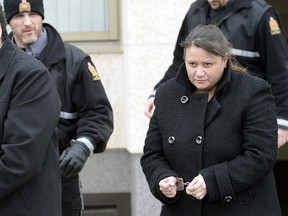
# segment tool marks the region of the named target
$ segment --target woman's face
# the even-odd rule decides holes
[[[201,48],[192,45],[191,47],[186,48],[185,59],[185,64],[187,72],[189,79],[193,85],[197,88],[196,92],[202,93],[204,92],[209,93],[213,93],[217,85],[223,74],[225,68],[227,64],[227,58],[216,56],[208,52]]]

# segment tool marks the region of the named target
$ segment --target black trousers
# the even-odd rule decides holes
[[[76,176],[72,178],[63,178],[62,181],[62,216],[81,216],[82,209],[84,208],[83,203],[83,199],[81,191],[81,185],[78,174],[77,176]]]

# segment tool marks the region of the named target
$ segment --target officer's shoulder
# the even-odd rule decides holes
[[[273,7],[266,2],[267,1],[261,0],[255,0],[250,2],[252,3],[250,4],[253,4],[259,8],[267,9],[271,7]]]
[[[72,44],[65,42],[64,43],[65,51],[68,58],[70,58],[74,60],[72,61],[77,61],[77,59],[83,59],[89,56],[88,55],[87,53],[86,53],[78,47]]]

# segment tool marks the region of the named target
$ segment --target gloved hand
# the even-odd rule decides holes
[[[70,142],[71,146],[64,150],[60,157],[60,168],[61,176],[65,178],[73,177],[74,176],[78,174],[82,169],[86,161],[90,154],[89,148],[83,143],[79,141],[73,140]]]

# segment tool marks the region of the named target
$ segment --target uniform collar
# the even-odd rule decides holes
[[[25,50],[26,53],[34,57],[39,55],[46,46],[48,42],[48,39],[47,32],[44,27],[41,36],[36,40],[37,41],[29,45],[28,46]]]
[[[65,58],[66,58],[66,54],[64,44],[62,39],[60,35],[56,29],[51,25],[47,23],[43,23],[43,26],[47,32],[48,42],[46,47],[41,54],[39,58],[48,68],[49,69],[51,65],[55,64],[56,63]]]
[[[43,50],[46,46],[48,42],[48,39],[47,32],[44,27],[43,30],[43,31],[39,38],[33,43],[28,45],[26,48],[22,48],[27,54],[34,57],[38,57]],[[16,45],[12,32],[9,36],[9,37],[14,44]]]
[[[36,55],[37,58],[45,65],[49,68],[52,64],[56,63],[61,60],[67,57],[66,56],[64,45],[60,35],[54,27],[47,23],[43,23],[43,27],[45,30],[47,34],[47,44],[43,49],[40,55]],[[9,39],[13,42],[13,33],[12,31],[9,35]],[[46,53],[48,52],[49,54]]]

